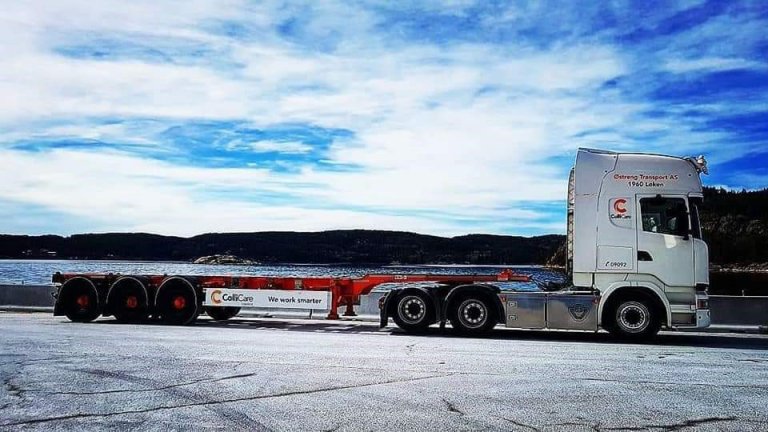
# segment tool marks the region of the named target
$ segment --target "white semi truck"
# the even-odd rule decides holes
[[[567,201],[567,250],[566,267],[571,283],[555,292],[502,292],[487,284],[452,288],[447,292],[438,288],[405,288],[389,291],[382,304],[382,326],[391,315],[399,326],[409,330],[419,330],[434,321],[450,320],[454,327],[469,333],[482,332],[501,322],[507,327],[525,329],[607,330],[619,337],[641,339],[653,336],[662,328],[706,328],[711,323],[707,291],[709,282],[708,249],[702,238],[698,211],[703,199],[700,173],[708,173],[705,158],[682,158],[651,154],[618,153],[591,149],[580,149],[569,178]]]
[[[140,322],[152,315],[169,324],[191,324],[204,309],[212,319],[224,320],[235,316],[242,307],[307,308],[328,309],[328,319],[338,319],[337,308],[346,306],[346,315],[353,314],[353,305],[382,283],[398,283],[379,302],[382,327],[392,318],[399,327],[409,332],[423,331],[433,324],[450,322],[453,328],[468,335],[486,332],[498,324],[520,329],[607,330],[620,337],[638,339],[652,337],[662,328],[703,328],[709,326],[708,279],[708,249],[701,236],[698,212],[703,197],[700,173],[707,173],[706,160],[647,154],[636,154],[580,149],[569,179],[567,201],[567,250],[566,267],[570,283],[560,287],[549,287],[538,292],[501,291],[499,282],[524,281],[529,278],[506,270],[497,276],[388,274],[368,275],[359,278],[325,277],[205,276],[93,274],[54,274],[53,281],[59,285],[54,315],[65,315],[75,321],[90,321],[101,315],[113,315],[120,322]]]

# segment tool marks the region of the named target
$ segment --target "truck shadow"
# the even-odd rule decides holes
[[[195,323],[193,327],[303,332],[377,335],[386,337],[449,338],[468,338],[507,341],[565,342],[574,343],[661,346],[685,346],[718,349],[741,349],[768,350],[768,336],[737,333],[709,333],[663,332],[649,342],[638,342],[618,340],[606,332],[550,331],[542,330],[518,330],[498,328],[483,336],[464,336],[456,334],[450,327],[441,329],[436,326],[430,327],[426,332],[418,334],[409,334],[391,325],[383,329],[379,329],[377,323],[357,320],[331,321],[309,320],[285,320],[254,318],[238,318],[225,321],[218,321],[202,318]],[[94,322],[95,324],[112,325],[122,325],[111,319],[102,319]],[[150,321],[141,325],[167,326],[157,321]]]
[[[477,339],[522,341],[558,342],[622,345],[666,346],[681,346],[720,349],[743,349],[768,350],[768,337],[738,333],[698,333],[676,332],[662,332],[650,341],[642,342],[622,340],[618,339],[604,331],[596,332],[561,331],[541,330],[520,330],[498,328],[482,336],[468,336]],[[420,335],[411,335],[397,328],[389,327],[385,330],[393,336],[449,337],[464,338],[469,337],[456,334],[449,328],[442,330],[438,328],[430,328],[428,332]]]

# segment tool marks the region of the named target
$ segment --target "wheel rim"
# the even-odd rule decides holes
[[[175,310],[179,311],[184,309],[186,305],[186,298],[183,296],[179,295],[174,297],[172,302],[172,306]]]
[[[629,333],[639,333],[645,330],[650,325],[650,313],[648,309],[644,304],[637,302],[628,302],[621,305],[617,311],[617,322],[621,328],[623,330]]]
[[[138,298],[135,296],[131,295],[126,298],[125,303],[126,308],[131,309],[136,309],[138,306]]]
[[[90,298],[87,294],[83,294],[79,296],[78,296],[76,300],[76,303],[80,310],[86,310],[89,306],[90,302]]]
[[[463,325],[469,328],[477,328],[481,327],[486,323],[488,316],[486,305],[481,301],[474,299],[468,299],[461,303],[459,310],[459,318]]]
[[[422,298],[418,296],[412,295],[404,298],[400,301],[398,309],[398,314],[403,321],[412,324],[418,324],[423,320],[426,314],[426,304]]]

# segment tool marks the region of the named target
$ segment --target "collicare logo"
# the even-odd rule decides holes
[[[626,204],[626,199],[616,199],[614,202],[613,207],[616,213],[623,214],[627,211],[625,206]]]
[[[222,302],[221,297],[222,291],[220,290],[214,290],[211,295],[211,299],[213,303],[218,304],[219,304]]]

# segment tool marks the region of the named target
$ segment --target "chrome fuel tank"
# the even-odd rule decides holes
[[[526,329],[542,329],[597,330],[598,315],[598,296],[590,292],[528,292],[524,293],[506,293],[500,294],[505,308],[506,320],[506,327]]]

